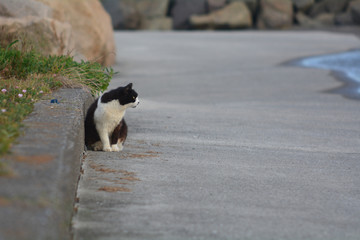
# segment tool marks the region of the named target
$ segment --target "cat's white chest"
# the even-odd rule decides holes
[[[120,122],[124,116],[125,114],[125,108],[119,104],[119,101],[115,100],[112,101],[107,103],[102,103],[99,99],[97,109],[95,110],[94,117],[94,121],[97,129],[102,128],[100,129],[106,130],[107,134],[111,134],[115,128]]]

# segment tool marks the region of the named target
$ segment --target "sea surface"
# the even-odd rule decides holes
[[[344,52],[332,54],[316,56],[305,58],[300,60],[299,65],[306,67],[324,69],[335,71],[335,75],[342,81],[345,83],[343,87],[333,91],[343,95],[347,97],[353,98],[360,99],[360,49]]]

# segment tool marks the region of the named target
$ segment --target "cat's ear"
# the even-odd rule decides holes
[[[130,83],[125,87],[125,91],[128,91],[132,89],[132,83]]]

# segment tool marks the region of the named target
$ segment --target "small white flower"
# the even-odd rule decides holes
[[[18,97],[21,98],[23,97],[23,94],[18,94]]]
[[[4,113],[6,112],[6,109],[1,109],[1,112]]]
[[[4,93],[6,93],[8,91],[5,89],[0,90]]]
[[[23,93],[27,93],[26,92],[25,88],[24,90],[22,90]]]
[[[38,93],[42,94],[44,92],[42,90]]]

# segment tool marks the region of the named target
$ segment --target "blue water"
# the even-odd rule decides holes
[[[360,97],[360,50],[355,50],[341,53],[325,55],[318,56],[306,58],[301,60],[301,64],[302,66],[329,70],[338,71],[344,74],[349,80],[353,81],[357,84],[352,84],[354,89],[351,90],[355,91]]]

